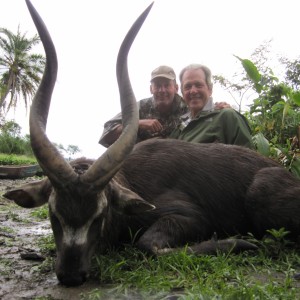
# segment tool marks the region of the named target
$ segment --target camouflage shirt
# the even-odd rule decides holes
[[[187,113],[188,109],[180,95],[176,94],[172,106],[172,110],[168,116],[162,115],[159,112],[156,108],[153,97],[143,99],[138,102],[139,112],[139,119],[157,119],[161,123],[163,127],[162,131],[156,133],[152,133],[148,131],[144,130],[139,130],[138,135],[137,142],[139,142],[151,138],[164,138],[168,137],[181,121],[181,116],[186,113]],[[99,143],[106,147],[110,145],[105,144],[103,140],[108,133],[116,128],[120,124],[122,123],[122,116],[119,112],[115,117],[108,121],[104,125],[104,130],[102,135],[99,141]]]

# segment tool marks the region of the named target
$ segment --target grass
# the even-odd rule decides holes
[[[0,153],[0,165],[32,165],[37,164],[37,160],[33,157],[22,155],[10,154]]]
[[[300,254],[296,244],[292,244],[288,239],[288,232],[283,229],[269,231],[269,236],[261,241],[256,240],[253,236],[249,235],[246,239],[258,245],[259,250],[254,252],[245,252],[237,255],[220,253],[215,256],[197,256],[186,253],[184,249],[179,252],[156,257],[150,257],[129,245],[121,250],[111,250],[105,255],[98,255],[93,258],[91,277],[99,282],[99,287],[87,293],[81,295],[81,300],[108,299],[136,299],[140,300],[147,299],[179,299],[202,299],[229,300],[233,299],[250,300],[264,299],[285,300],[300,299]],[[48,258],[40,265],[33,270],[41,275],[54,269],[55,249],[53,235],[51,234],[38,239],[37,243],[41,252]],[[38,220],[43,220],[48,217],[47,205],[33,210],[31,215]],[[18,219],[11,211],[10,205],[5,211],[11,219]],[[4,233],[10,233],[9,229],[2,226],[0,231]],[[7,247],[9,238],[5,238]],[[4,265],[9,262],[1,261]]]
[[[107,260],[101,262],[99,278],[104,282],[115,284],[114,293],[125,295],[129,291],[137,291],[144,297],[141,299],[158,299],[156,295],[165,296],[172,294],[176,294],[183,299],[288,299],[295,299],[300,296],[293,279],[295,272],[295,266],[299,267],[299,256],[294,252],[285,253],[281,258],[276,260],[265,257],[263,253],[256,255],[244,253],[237,255],[230,255],[220,254],[216,256],[205,256],[197,257],[183,252],[156,258],[146,258],[135,260],[130,253],[123,252],[115,261],[110,261],[107,265]],[[96,299],[92,293],[85,299]],[[102,295],[104,300],[106,295]]]
[[[39,247],[41,252],[47,256],[55,256],[56,246],[55,247],[54,237],[52,233],[51,234],[43,236],[38,239],[38,243],[37,243]]]
[[[30,215],[36,218],[41,220],[45,220],[48,219],[49,215],[49,213],[48,204],[45,204],[45,205],[38,207],[31,211]]]
[[[9,234],[14,233],[14,230],[12,228],[4,226],[0,226],[0,231],[1,233],[5,233]]]
[[[267,251],[263,245],[266,241],[256,241],[260,248],[257,252],[245,252],[237,255],[220,253],[215,256],[198,256],[187,254],[185,250],[163,256],[149,257],[129,246],[121,251],[110,251],[109,255],[98,255],[93,262],[93,274],[104,286],[81,297],[88,300],[99,299],[152,299],[185,299],[252,299],[298,299],[300,295],[300,284],[294,276],[300,272],[300,257],[295,247],[282,247],[280,239],[274,241],[273,250],[275,250],[275,243],[279,247],[273,252]]]

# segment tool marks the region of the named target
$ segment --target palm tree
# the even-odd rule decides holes
[[[23,98],[26,108],[28,108],[31,100],[39,84],[45,65],[45,56],[38,54],[33,54],[29,53],[32,49],[32,47],[40,42],[40,38],[36,35],[31,38],[26,38],[26,34],[21,34],[18,26],[18,30],[16,35],[7,29],[5,28],[0,28],[0,110],[8,112],[11,107],[16,108],[18,101]]]

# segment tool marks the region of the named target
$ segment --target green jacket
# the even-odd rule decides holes
[[[211,143],[218,142],[228,144],[239,145],[254,149],[250,129],[246,119],[232,108],[219,110],[203,111],[194,119],[191,121],[189,113],[181,117],[182,121],[170,135],[169,137],[172,138],[183,140],[190,142],[205,143]]]

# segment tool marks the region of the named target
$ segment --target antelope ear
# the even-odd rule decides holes
[[[44,204],[48,201],[50,194],[52,190],[52,185],[48,179],[43,179],[43,180],[32,182],[24,185],[16,189],[11,190],[6,193],[2,196],[10,200],[12,200],[18,205],[22,207],[28,208],[32,208],[40,206]]]
[[[118,183],[114,180],[110,181],[110,185],[112,193],[112,200],[115,208],[119,211],[128,215],[133,215],[141,213],[147,211],[155,209],[155,206],[151,204],[147,201],[145,200],[136,193]]]

